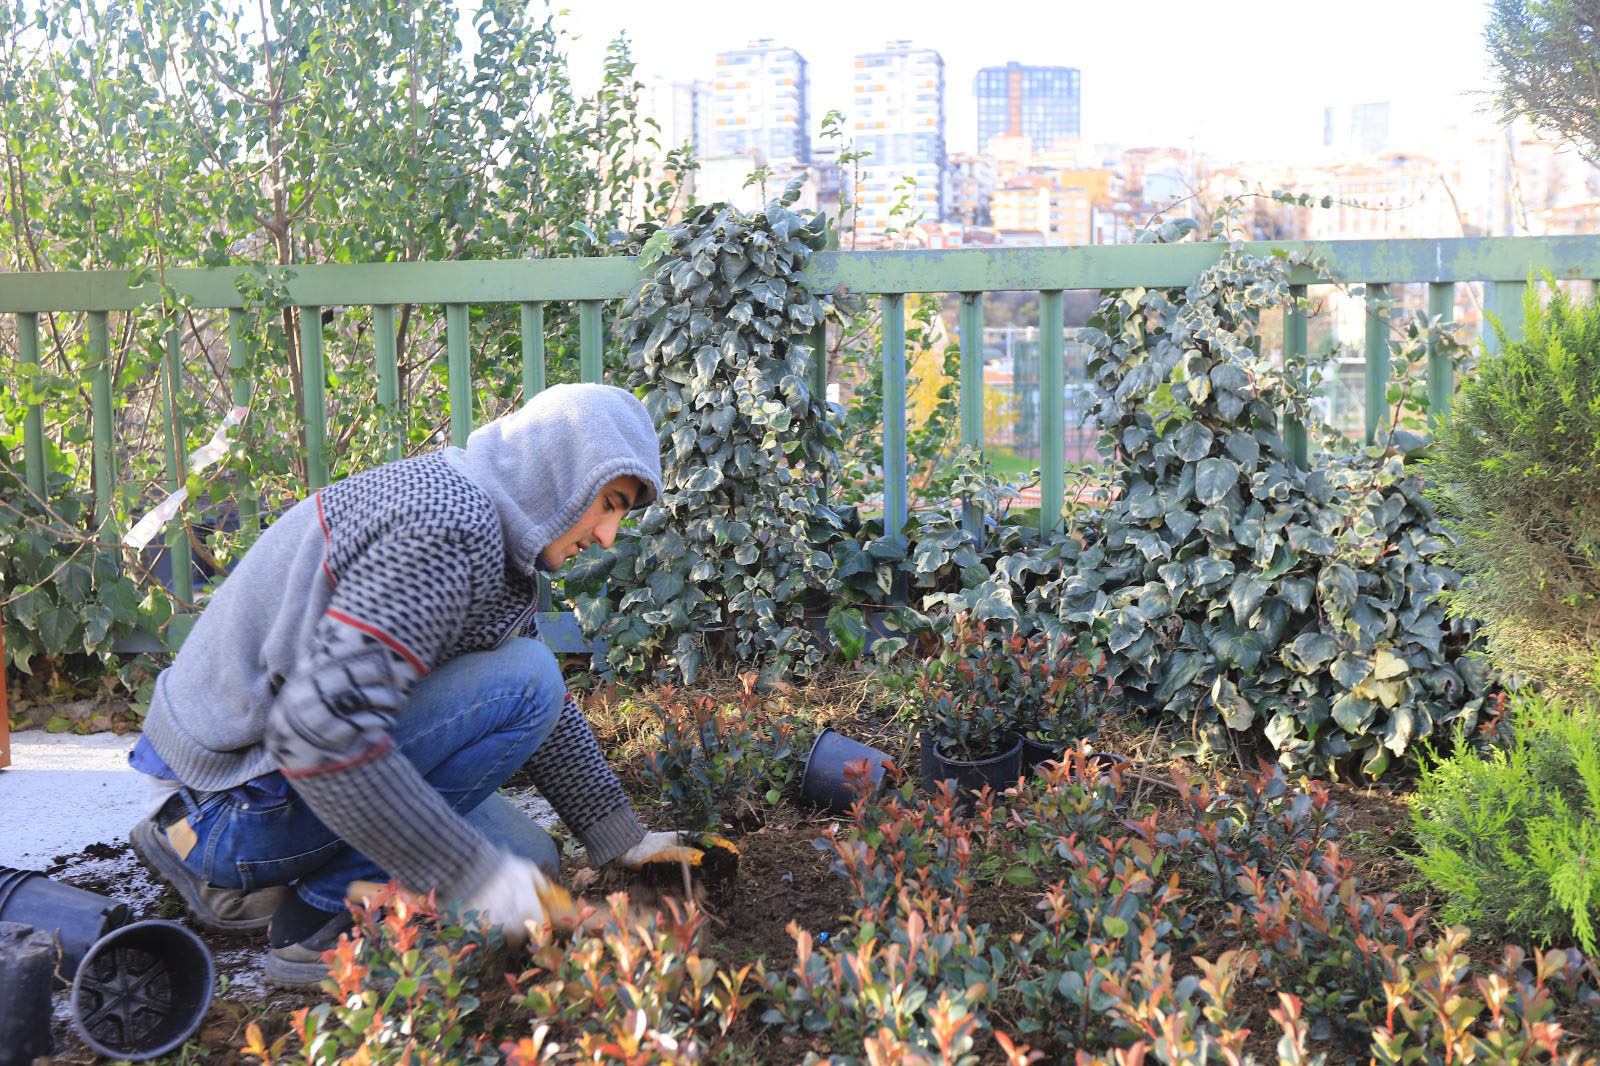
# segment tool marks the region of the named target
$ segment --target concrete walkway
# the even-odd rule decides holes
[[[129,829],[147,812],[147,779],[128,765],[127,757],[139,734],[51,734],[38,729],[12,733],[12,767],[0,771],[0,865],[41,871],[54,865],[58,856],[73,855],[95,844],[119,845],[126,842]],[[553,810],[535,791],[509,795],[510,799],[536,822],[547,826],[556,822]]]
[[[53,864],[57,856],[74,854],[93,844],[122,844],[147,805],[144,776],[128,767],[127,756],[139,735],[48,733],[38,729],[12,733],[12,766],[0,772],[0,865],[41,871]]]

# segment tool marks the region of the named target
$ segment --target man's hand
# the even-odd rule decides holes
[[[632,870],[639,870],[647,863],[659,862],[674,863],[685,860],[691,865],[698,865],[702,857],[701,850],[681,844],[680,834],[674,831],[647,833],[640,842],[618,857],[616,861]]]
[[[539,927],[554,924],[569,928],[576,923],[576,910],[571,896],[563,887],[550,881],[534,863],[516,856],[505,855],[495,873],[469,897],[459,902],[463,911],[477,911],[481,922],[488,926],[499,926],[506,941],[514,946],[521,946]]]

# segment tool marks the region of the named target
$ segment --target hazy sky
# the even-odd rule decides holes
[[[1277,157],[1319,143],[1323,106],[1389,100],[1393,127],[1421,126],[1466,118],[1478,104],[1468,93],[1489,87],[1482,35],[1488,0],[1326,0],[1319,4],[1282,0],[977,0],[925,0],[915,4],[869,0],[815,0],[781,3],[728,0],[577,0],[562,21],[579,39],[571,48],[576,83],[586,87],[596,79],[605,42],[626,29],[641,71],[686,79],[711,77],[716,53],[764,36],[797,48],[810,64],[813,123],[830,108],[846,109],[854,55],[899,38],[940,51],[945,61],[948,144],[951,151],[971,151],[975,145],[974,75],[980,67],[1008,62],[1077,66],[1082,72],[1085,141],[1190,146],[1240,156]]]

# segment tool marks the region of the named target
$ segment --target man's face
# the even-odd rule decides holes
[[[541,550],[540,557],[546,567],[554,571],[593,543],[608,548],[614,543],[621,521],[642,495],[644,486],[640,479],[631,475],[621,475],[607,482],[595,500],[571,528]]]

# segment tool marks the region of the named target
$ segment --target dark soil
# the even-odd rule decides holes
[[[734,969],[760,962],[768,972],[785,970],[796,957],[791,925],[817,936],[839,932],[848,908],[847,884],[829,868],[832,852],[813,846],[830,823],[849,819],[785,803],[729,834],[739,853],[736,875],[699,875],[693,895],[711,917],[702,950]],[[1341,853],[1353,859],[1363,892],[1392,893],[1403,909],[1435,912],[1440,901],[1404,853],[1414,845],[1405,795],[1401,789],[1332,784]],[[259,937],[220,936],[195,928],[216,957],[220,991],[199,1032],[203,1062],[240,1063],[246,1025],[260,1023],[269,1041],[287,1027],[290,1011],[322,1001],[321,992],[295,994],[269,988],[259,972],[265,942]],[[138,865],[125,844],[97,844],[74,856],[61,856],[48,873],[65,882],[131,902],[138,917],[161,917],[187,924],[181,902]],[[1168,764],[1149,757],[1145,737],[1102,737],[1101,749],[1127,752],[1136,763],[1125,776],[1125,793],[1134,814],[1153,808],[1163,820],[1175,805]],[[645,905],[683,894],[681,868],[644,879],[615,870],[594,874],[570,864],[563,877],[595,905],[620,888]],[[617,719],[596,727],[647,823],[666,824],[667,814],[651,810],[643,786],[642,761],[651,739],[642,725]],[[991,924],[991,942],[1028,927],[1035,891],[1000,882],[972,900],[972,919]],[[1249,1011],[1249,1053],[1272,1062],[1278,1029],[1267,1013],[1278,1005],[1275,990],[1242,981],[1236,1003]],[[740,1025],[740,1039],[760,1060],[795,1061],[808,1050],[826,1051],[825,1041],[798,1043],[751,1019]],[[899,755],[909,754],[894,730],[857,706],[832,714],[853,735]],[[1187,956],[1216,957],[1227,950],[1250,946],[1233,939],[1212,908],[1199,908],[1209,915],[1195,931],[1198,941],[1180,964],[1180,975],[1196,972]],[[58,995],[55,1022],[59,1063],[89,1063],[94,1057],[72,1034],[63,993]],[[487,994],[483,1018],[524,1029],[527,1023],[501,995]],[[1501,945],[1477,939],[1466,949],[1480,973],[1499,962]]]

